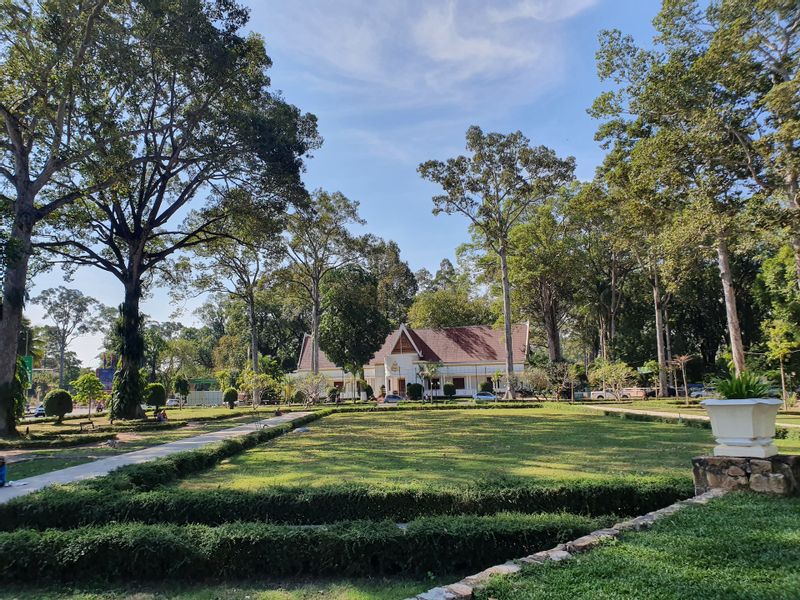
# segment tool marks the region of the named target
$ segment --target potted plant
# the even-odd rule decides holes
[[[717,382],[717,390],[723,398],[706,400],[700,403],[707,411],[711,420],[712,430],[718,444],[714,449],[714,456],[724,456],[766,458],[779,453],[774,443],[777,411],[782,402],[778,399],[768,397],[768,387],[758,378],[747,372]]]

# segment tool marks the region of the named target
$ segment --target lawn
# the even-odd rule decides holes
[[[679,399],[654,399],[652,400],[637,400],[623,404],[609,404],[608,407],[628,409],[643,410],[689,415],[708,416],[708,414],[703,407],[696,404],[691,404],[687,406]],[[779,411],[777,418],[777,424],[800,425],[800,410],[796,408],[790,408],[790,411]],[[593,404],[593,406],[603,407],[605,405],[599,404]]]
[[[143,586],[139,588],[116,588],[108,586],[82,586],[64,591],[63,585],[53,588],[11,588],[7,593],[16,600],[215,600],[219,599],[234,600],[396,600],[415,595],[435,585],[449,583],[452,579],[438,577],[424,581],[412,581],[391,579],[361,580],[299,583],[295,582],[244,582],[230,585],[198,586],[161,584],[157,586]]]
[[[479,599],[514,600],[605,600],[615,598],[658,600],[747,600],[800,598],[800,499],[778,498],[737,492],[705,506],[688,508],[658,523],[650,531],[625,534],[618,540],[568,562],[528,568],[519,576],[498,578],[478,594]]]
[[[651,475],[690,476],[690,458],[709,452],[714,443],[710,431],[676,424],[629,421],[608,417],[577,406],[549,403],[537,409],[452,410],[436,412],[362,413],[332,415],[310,425],[309,433],[294,433],[222,462],[217,468],[179,484],[186,488],[216,488],[255,489],[267,486],[321,486],[346,482],[382,487],[421,485],[459,485],[479,481],[509,479],[548,481],[601,478],[610,475]],[[800,441],[780,440],[782,451],[800,451]]]
[[[84,446],[20,451],[13,450],[3,453],[9,455],[8,474],[9,480],[17,480],[81,464],[110,456],[133,451],[239,425],[266,418],[274,414],[274,409],[254,411],[252,409],[231,411],[227,409],[184,409],[174,418],[170,414],[170,420],[180,422],[182,426],[176,428],[154,429],[138,431],[126,429],[119,429],[117,447],[111,447],[104,442],[88,444]],[[67,421],[59,426],[53,423],[41,423],[29,426],[31,434],[60,433],[66,437],[80,433],[77,421]],[[231,415],[221,420],[191,422],[193,418],[221,415]],[[96,425],[109,425],[105,418],[95,420]]]

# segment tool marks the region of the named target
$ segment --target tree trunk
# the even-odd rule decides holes
[[[787,411],[787,401],[786,384],[785,377],[784,360],[782,356],[780,359],[780,367],[781,383],[782,391],[783,409]]]
[[[652,281],[654,305],[657,354],[659,370],[658,374],[659,384],[659,393],[662,397],[667,390],[667,370],[664,337],[663,314],[661,304],[661,293],[659,276],[657,271],[654,267]]]
[[[251,358],[251,364],[253,372],[256,376],[259,372],[258,347],[258,341],[255,310],[255,300],[252,293],[248,295],[248,316],[250,328]],[[253,408],[256,408],[260,403],[261,390],[255,383],[252,392],[253,395],[252,400]]]
[[[740,375],[746,369],[744,352],[740,324],[737,311],[735,291],[730,264],[730,256],[726,240],[720,236],[717,245],[719,273],[722,283],[733,363],[736,375]]]
[[[505,335],[506,363],[506,369],[507,389],[504,397],[514,399],[516,394],[513,388],[512,379],[514,375],[513,364],[513,343],[511,318],[510,287],[506,251],[505,247],[502,246],[499,253],[501,265],[503,297],[503,311]]]
[[[666,352],[666,359],[668,367],[668,384],[672,387],[676,388],[676,395],[678,386],[677,379],[677,374],[674,368],[671,346],[671,332],[669,324],[669,318],[668,314],[667,301],[662,301],[662,307],[664,323],[665,348]]]
[[[315,279],[312,283],[312,346],[311,367],[314,374],[319,373],[319,339],[320,305],[320,296],[319,281]]]
[[[551,301],[544,311],[543,318],[543,324],[546,332],[548,352],[549,359],[551,363],[561,363],[563,359],[561,350],[560,333],[555,309]]]
[[[137,419],[144,418],[144,412],[141,406],[143,392],[139,370],[144,362],[144,341],[141,329],[141,316],[139,309],[141,294],[140,282],[135,277],[125,283],[125,298],[123,303],[120,307],[120,315],[117,327],[120,361],[119,371],[115,375],[114,389],[112,393],[112,417],[116,419]]]
[[[22,318],[29,259],[31,251],[31,239],[33,226],[35,221],[34,215],[33,198],[29,193],[17,195],[17,208],[10,238],[7,243],[7,262],[3,284],[3,297],[0,312],[0,436],[16,434],[16,418],[14,412],[14,397],[13,393],[16,364],[18,339]]]
[[[65,340],[60,340],[59,366],[59,387],[63,390],[65,385],[64,376],[64,370],[65,356],[66,344]]]

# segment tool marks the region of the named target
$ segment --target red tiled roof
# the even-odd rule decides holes
[[[422,355],[421,360],[433,362],[449,363],[504,362],[505,351],[504,334],[503,329],[495,329],[490,326],[471,326],[434,329],[416,329],[406,328],[411,339]],[[525,362],[528,328],[526,324],[514,324],[512,328],[513,359],[515,363]],[[368,364],[377,365],[382,364],[385,357],[391,353],[402,331],[400,327],[388,335],[385,342]],[[298,370],[311,370],[311,351],[310,336],[306,335],[302,343]],[[337,368],[321,350],[319,359],[320,369],[333,369]]]

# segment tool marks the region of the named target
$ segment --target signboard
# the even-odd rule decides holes
[[[22,358],[26,369],[27,375],[27,384],[26,389],[31,389],[32,385],[33,357],[29,355],[22,356]]]
[[[98,378],[99,378],[105,389],[105,391],[111,391],[115,372],[116,368],[99,368],[95,371]]]

